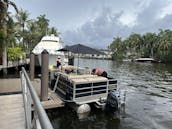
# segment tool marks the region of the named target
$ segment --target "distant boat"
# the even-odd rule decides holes
[[[153,63],[157,62],[155,59],[151,58],[138,58],[133,61],[142,62],[149,62]]]
[[[123,59],[123,62],[131,62],[133,60],[131,59]]]
[[[54,34],[49,35],[51,36],[44,36],[41,40],[34,48],[32,52],[36,55],[37,55],[36,58],[37,58],[36,62],[36,66],[41,66],[41,54],[43,50],[47,50],[49,54],[49,65],[56,65],[56,60],[57,56],[60,56],[62,60],[63,63],[66,63],[67,59],[65,59],[65,57],[64,52],[60,51],[56,51],[59,49],[62,49],[63,47],[63,46],[59,39],[60,39],[59,37],[54,35]]]

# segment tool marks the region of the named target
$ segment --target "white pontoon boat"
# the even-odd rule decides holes
[[[69,74],[67,74],[63,72],[57,72],[57,76],[55,79],[54,84],[51,85],[54,86],[54,90],[62,99],[68,103],[69,101],[69,105],[73,106],[77,113],[81,111],[82,109],[82,113],[88,112],[91,109],[89,105],[91,104],[95,105],[95,107],[107,110],[113,111],[113,112],[118,110],[119,101],[118,100],[118,96],[115,92],[117,91],[117,80],[116,80],[112,78],[101,77],[103,76],[92,75],[89,73],[87,68],[85,72],[84,69],[79,69],[74,66],[73,65],[74,69],[73,72]]]

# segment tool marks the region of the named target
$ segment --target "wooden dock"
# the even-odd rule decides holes
[[[64,102],[59,98],[55,92],[53,92],[49,87],[48,92],[48,100],[47,101],[43,101],[41,102],[43,107],[45,108],[43,109],[50,109],[54,108],[63,107],[64,106]],[[39,79],[35,79],[32,83],[39,97],[40,97],[41,85],[41,80]]]
[[[15,78],[17,79],[0,79],[0,95],[11,94],[18,93],[22,93],[22,90],[20,84],[21,86],[21,82],[19,78]],[[41,102],[44,108],[47,109],[62,107],[64,106],[64,102],[57,96],[57,94],[50,89],[48,89],[48,99],[47,101],[43,101]],[[41,81],[40,79],[35,79],[32,83],[39,97],[40,97],[40,93]]]
[[[3,129],[24,129],[25,127],[25,118],[24,107],[22,94],[15,94],[11,95],[6,95],[0,96],[0,128]]]

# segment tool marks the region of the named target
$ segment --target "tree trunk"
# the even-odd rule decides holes
[[[3,52],[3,68],[4,66],[3,73],[5,75],[7,75],[7,67],[6,69],[7,65],[7,48],[5,44],[4,43]]]

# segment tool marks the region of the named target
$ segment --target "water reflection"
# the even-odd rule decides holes
[[[50,116],[53,124],[55,128],[66,129],[126,129],[171,129],[172,125],[172,67],[171,63],[167,65],[165,64],[137,63],[129,62],[118,62],[103,60],[84,59],[80,59],[80,67],[88,67],[92,68],[99,67],[103,68],[110,74],[118,80],[118,88],[126,91],[126,102],[125,113],[122,117],[114,119],[114,118],[102,112],[95,109],[92,111],[88,118],[81,121],[78,119],[76,113],[68,109],[55,110]],[[77,60],[74,61],[77,62]]]
[[[104,60],[84,59],[80,59],[80,67],[88,67],[92,68],[99,67],[104,68],[107,72],[118,80],[118,88],[126,91],[126,100],[125,111],[121,114],[119,118],[116,118],[99,110],[93,108],[93,109],[89,116],[85,119],[79,120],[75,112],[70,109],[66,108],[57,109],[47,112],[52,122],[55,129],[171,129],[172,125],[172,68],[172,64],[157,64],[145,63],[123,62],[119,62]],[[11,69],[7,72],[10,74],[6,77],[19,77],[19,73],[18,70],[11,70]],[[75,64],[77,64],[77,60],[75,60]]]
[[[93,109],[91,113],[87,118],[79,120],[75,112],[70,109],[64,108],[59,110],[49,111],[48,114],[51,118],[52,123],[55,128],[56,129],[60,128],[61,129],[115,129],[113,128],[118,129],[118,128],[120,125],[120,119],[116,118],[113,118],[110,114],[104,113],[101,111]]]

